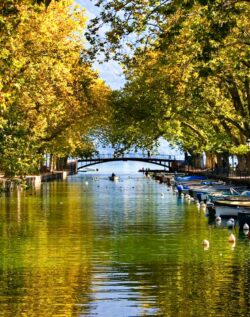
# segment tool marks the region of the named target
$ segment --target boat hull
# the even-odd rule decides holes
[[[242,209],[236,207],[222,206],[215,206],[215,216],[226,217],[238,217],[238,214]]]
[[[250,200],[243,199],[241,200],[233,200],[227,199],[229,200],[225,200],[215,201],[214,204],[216,212],[216,216],[227,217],[238,217],[238,213],[243,211],[248,208],[250,208]]]

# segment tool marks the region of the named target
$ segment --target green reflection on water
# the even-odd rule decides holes
[[[177,197],[163,185],[141,178],[132,178],[124,177],[120,183],[109,182],[104,176],[97,180],[84,177],[70,177],[67,182],[45,183],[39,191],[16,193],[8,197],[1,197],[0,228],[0,292],[0,316],[186,316],[248,316],[249,294],[249,239],[236,231],[237,241],[235,247],[226,240],[230,233],[224,224],[219,227],[212,223],[210,225],[202,210],[184,200]],[[204,250],[202,246],[202,239],[210,240],[210,249]]]

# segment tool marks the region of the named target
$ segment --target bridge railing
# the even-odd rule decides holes
[[[139,153],[125,153],[123,154],[99,154],[91,157],[78,159],[81,160],[95,160],[110,159],[123,158],[121,159],[132,158],[143,158],[147,159],[164,160],[176,160],[176,159],[175,155],[162,155],[160,154],[150,155]]]

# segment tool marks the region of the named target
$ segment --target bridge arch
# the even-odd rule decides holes
[[[141,155],[141,156],[133,154],[132,154],[121,157],[114,157],[111,155],[101,155],[91,158],[79,159],[77,160],[78,164],[77,169],[78,170],[98,164],[121,161],[134,161],[153,164],[164,167],[169,169],[169,168],[182,165],[185,162],[181,160],[176,160],[175,156],[171,155],[163,155],[148,157]],[[84,163],[80,165],[79,167],[79,163]]]

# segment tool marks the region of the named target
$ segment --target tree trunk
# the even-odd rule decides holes
[[[216,157],[214,154],[210,153],[206,153],[206,168],[209,169],[214,169],[216,162],[217,162]]]
[[[53,172],[55,169],[56,167],[56,163],[55,165],[56,161],[56,156],[54,154],[50,154],[49,169],[50,172]]]
[[[217,154],[217,163],[219,168],[224,168],[224,169],[229,167],[229,155],[226,153],[222,153],[224,154]]]
[[[242,172],[246,170],[246,157],[243,155],[239,155],[237,156],[238,162],[237,170],[240,172]]]
[[[215,165],[215,171],[217,174],[221,174],[226,175],[228,176],[230,171],[229,160],[229,155],[228,153],[224,153],[222,154],[217,154],[217,163]]]
[[[246,161],[247,160],[246,162],[248,175],[250,175],[250,151],[247,155]]]
[[[56,170],[60,171],[65,170],[67,170],[67,163],[68,157],[66,156],[67,157],[57,158],[56,163]]]
[[[200,154],[194,154],[194,168],[200,169],[202,166],[201,162],[202,158],[202,155]]]

